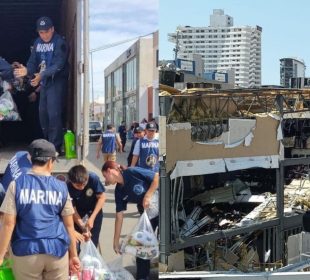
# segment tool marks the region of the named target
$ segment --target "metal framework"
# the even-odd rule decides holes
[[[293,158],[280,161],[279,167],[276,171],[277,215],[275,219],[253,224],[249,226],[216,231],[197,236],[180,239],[173,233],[176,226],[176,205],[174,200],[179,195],[174,193],[175,186],[173,186],[165,169],[165,159],[162,159],[160,173],[160,262],[168,264],[168,256],[173,252],[185,248],[203,244],[225,238],[229,238],[236,235],[244,234],[258,230],[264,230],[264,250],[269,246],[273,251],[273,259],[285,261],[285,243],[288,236],[302,231],[302,216],[300,213],[290,217],[284,217],[284,168],[289,166],[300,165],[310,165],[310,158]],[[168,123],[171,116],[171,110],[177,112],[181,117],[185,121],[191,122],[193,114],[189,108],[192,106],[201,106],[187,99],[203,100],[203,110],[210,115],[203,119],[214,118],[218,119],[229,116],[228,109],[232,103],[236,109],[235,112],[240,112],[239,117],[249,116],[249,113],[261,113],[276,112],[281,116],[288,112],[300,112],[309,111],[310,90],[268,89],[254,89],[218,91],[207,91],[204,89],[191,89],[182,94],[173,92],[173,97],[165,95],[164,98],[160,98],[160,103],[161,115],[167,116]],[[183,104],[187,100],[187,107]],[[221,104],[218,100],[224,100]],[[179,102],[174,101],[179,98]]]
[[[264,245],[266,242],[268,249],[274,250],[274,261],[285,259],[284,250],[285,239],[291,234],[300,232],[302,229],[302,214],[288,217],[284,217],[284,167],[298,165],[310,165],[310,158],[299,158],[297,159],[287,159],[280,162],[280,167],[276,170],[277,174],[277,218],[263,222],[253,224],[249,226],[217,231],[198,236],[190,237],[180,240],[181,239],[171,237],[171,229],[175,221],[171,220],[174,215],[171,213],[175,210],[172,201],[172,191],[171,182],[165,172],[164,162],[162,162],[160,177],[160,261],[163,263],[167,263],[167,258],[172,252],[192,246],[204,244],[208,242],[230,237],[251,232],[258,230],[264,230]],[[271,238],[272,242],[268,239]]]
[[[211,120],[222,120],[231,117],[238,117],[245,118],[254,117],[254,114],[272,112],[280,114],[291,112],[298,112],[309,111],[310,105],[310,90],[290,89],[270,89],[260,90],[256,89],[248,90],[230,90],[222,91],[195,89],[190,89],[182,94],[178,93],[170,96],[170,100],[171,106],[170,111],[167,115],[167,123],[187,121],[194,122],[207,122]]]

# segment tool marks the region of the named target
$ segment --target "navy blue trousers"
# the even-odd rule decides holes
[[[92,234],[91,239],[96,247],[98,246],[100,233],[101,229],[102,222],[103,218],[103,214],[101,210],[97,215],[95,219],[93,229],[92,227],[91,234]]]
[[[63,119],[67,88],[67,83],[66,79],[62,78],[57,78],[52,81],[46,86],[42,86],[40,92],[39,114],[42,131],[45,139],[54,144],[58,152],[63,142]]]

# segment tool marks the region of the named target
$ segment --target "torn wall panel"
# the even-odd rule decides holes
[[[183,161],[226,158],[245,157],[260,156],[270,156],[279,155],[279,149],[280,143],[277,139],[277,129],[279,125],[279,121],[269,116],[264,116],[260,115],[256,117],[256,123],[255,128],[252,132],[254,136],[249,146],[244,146],[244,141],[238,146],[231,148],[225,148],[225,144],[219,144],[213,143],[212,145],[203,143],[198,143],[191,140],[191,127],[190,123],[174,124],[167,125],[166,133],[167,153],[166,161],[167,171],[170,171],[175,165],[177,161]]]

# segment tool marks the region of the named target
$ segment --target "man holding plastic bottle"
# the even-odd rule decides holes
[[[85,239],[89,239],[89,230],[90,232],[92,241],[97,248],[98,245],[103,216],[102,208],[105,202],[106,197],[105,194],[105,188],[96,174],[92,172],[88,172],[84,166],[80,165],[76,165],[69,170],[68,175],[69,180],[67,184],[70,195],[71,196],[75,212],[73,216],[75,224],[75,230],[84,235]]]
[[[138,167],[133,167],[127,168],[112,161],[108,161],[101,167],[102,174],[106,181],[106,184],[116,184],[115,189],[116,216],[115,223],[113,248],[116,253],[120,253],[120,239],[124,217],[124,213],[127,209],[127,203],[133,203],[143,205],[142,211],[146,210],[150,219],[151,225],[154,231],[158,226],[159,219],[158,218],[158,201],[153,200],[155,197],[158,189],[159,179],[159,174],[154,172],[153,171]],[[143,280],[148,280],[150,273],[150,260],[141,258],[137,256],[136,258],[137,270],[136,279]]]
[[[13,71],[16,78],[27,76],[31,79],[31,85],[35,87],[41,84],[40,93],[39,112],[40,122],[44,137],[55,145],[57,151],[60,153],[63,142],[63,116],[64,112],[69,69],[68,64],[68,48],[65,41],[60,35],[55,32],[52,20],[48,17],[42,17],[37,20],[37,24],[36,26],[39,37],[34,43],[29,60],[26,67],[21,66]]]

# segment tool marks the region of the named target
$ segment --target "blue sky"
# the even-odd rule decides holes
[[[262,35],[262,84],[280,84],[280,76],[279,72],[280,64],[279,59],[285,57],[296,57],[304,60],[306,66],[310,66],[310,39],[308,27],[309,27],[310,4],[310,0],[297,0],[293,1],[279,0],[195,0],[188,1],[165,0],[159,0],[159,55],[160,59],[172,59],[174,55],[172,50],[174,45],[167,40],[167,34],[175,31],[177,25],[188,25],[197,27],[205,26],[209,26],[209,19],[214,9],[223,9],[224,13],[233,17],[235,26],[254,26],[258,25],[263,28]],[[306,76],[309,76],[309,71],[306,69]]]
[[[90,49],[94,49],[99,47],[148,34],[158,30],[158,0],[129,0],[90,0]],[[103,100],[104,94],[104,69],[109,65],[122,53],[136,41],[135,40],[118,46],[93,53],[94,94],[96,100]]]

